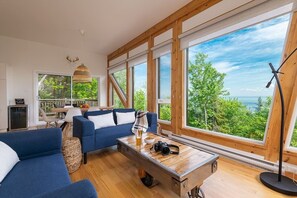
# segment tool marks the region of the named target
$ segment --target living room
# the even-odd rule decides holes
[[[51,175],[64,181],[63,185],[58,183],[36,192],[45,192],[67,184],[71,188],[47,195],[66,197],[75,194],[86,198],[89,192],[91,197],[284,197],[296,196],[297,152],[297,77],[297,51],[296,0],[290,0],[191,0],[137,1],[133,0],[89,1],[41,1],[31,0],[24,2],[4,0],[0,2],[0,78],[1,86],[0,107],[0,140],[14,148],[20,160],[11,172],[34,151],[31,140],[23,146],[16,144],[34,134],[28,131],[48,127],[35,149],[55,149],[49,153],[60,156],[53,158],[63,164],[62,153],[65,136],[73,136],[81,141],[74,142],[79,148],[79,166],[67,176],[59,166],[60,175]],[[183,176],[168,182],[162,172],[158,172],[151,161],[140,162],[143,156],[134,159],[124,137],[128,134],[135,136],[131,131],[141,114],[137,110],[146,111],[145,131],[157,133],[154,144],[142,143],[156,151],[164,146],[172,150],[164,157],[168,160],[190,158],[195,162],[193,167],[197,168],[199,159],[181,153],[199,150],[211,153],[207,176],[198,174],[199,182],[189,177],[186,184]],[[7,139],[1,136],[22,132],[13,129],[9,113],[19,99],[24,103],[25,116],[17,119],[26,120],[21,140]],[[92,83],[74,82],[74,73],[80,65],[85,65]],[[81,107],[83,116],[71,117],[70,125],[64,128],[68,109],[67,105]],[[5,181],[13,173],[8,173],[1,186],[5,196],[22,197],[22,193],[10,194],[12,190],[5,189]],[[175,148],[162,144],[156,144],[161,136],[178,147],[179,154],[175,155]],[[280,181],[270,181],[265,174],[274,172],[271,177],[285,178]],[[46,137],[54,135],[48,145],[42,143]],[[97,120],[108,113],[114,119]],[[74,191],[70,184],[83,180]],[[84,111],[93,105],[98,113]],[[118,127],[119,135],[111,135],[115,130],[107,127]],[[179,190],[173,190],[174,182],[179,180]],[[16,185],[21,186],[27,178],[30,182],[30,174]],[[174,167],[186,169],[186,165],[176,163]],[[44,110],[51,123],[43,117],[40,109]],[[144,132],[142,139],[151,136]],[[103,127],[110,120],[115,121]],[[50,174],[53,167],[47,167]],[[133,119],[126,124],[132,114]],[[276,70],[274,77],[272,67]]]

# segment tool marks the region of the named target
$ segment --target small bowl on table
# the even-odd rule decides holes
[[[154,138],[150,137],[146,137],[144,140],[145,143],[149,144],[153,144],[155,140]]]

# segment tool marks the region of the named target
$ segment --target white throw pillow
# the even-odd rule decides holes
[[[20,161],[18,156],[16,152],[10,147],[6,144],[4,142],[0,141],[0,184],[6,176],[17,163],[18,162]]]
[[[95,129],[97,129],[110,126],[115,126],[114,120],[113,118],[113,114],[112,112],[110,113],[105,114],[101,115],[93,116],[88,116],[88,119],[92,121],[94,123],[95,127]]]
[[[118,125],[130,123],[134,123],[135,121],[135,111],[131,112],[116,112],[117,119],[117,123]]]

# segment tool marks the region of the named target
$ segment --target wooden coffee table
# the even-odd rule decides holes
[[[154,180],[157,180],[181,197],[189,196],[190,197],[204,197],[203,192],[201,192],[200,187],[203,183],[204,180],[214,173],[217,169],[217,163],[218,155],[208,152],[196,149],[186,145],[152,133],[144,133],[142,139],[142,146],[136,146],[136,140],[134,135],[118,139],[118,151],[120,152],[128,158],[136,163],[139,168],[145,170],[145,175],[140,178],[146,186],[152,185]],[[143,141],[147,137],[155,138],[155,143],[161,141],[179,146],[180,152],[178,155],[170,154],[164,157],[159,151],[158,153],[151,149],[152,145],[147,144]]]

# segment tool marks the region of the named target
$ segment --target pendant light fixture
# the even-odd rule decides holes
[[[85,83],[92,82],[92,78],[89,70],[87,66],[86,66],[82,63],[81,65],[77,66],[73,74],[73,82]],[[85,32],[82,28],[80,31],[82,37],[82,39],[85,34]]]
[[[90,73],[88,67],[83,64],[82,64],[78,66],[75,70],[73,74],[73,82],[78,82],[83,83],[88,82],[92,82],[92,78]]]

